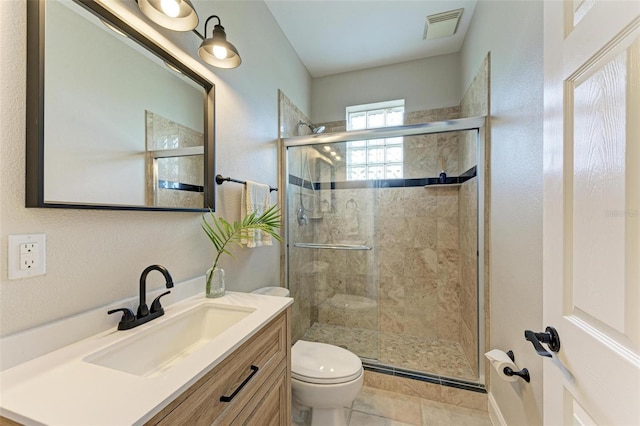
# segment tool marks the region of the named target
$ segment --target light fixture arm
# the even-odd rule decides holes
[[[204,33],[204,37],[206,40],[207,36],[207,25],[209,21],[213,18],[216,18],[218,21],[217,27],[218,26],[222,27],[220,18],[216,15],[211,15],[205,22]]]

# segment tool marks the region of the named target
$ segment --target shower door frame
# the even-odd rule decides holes
[[[486,116],[473,117],[409,125],[308,135],[280,139],[282,165],[279,185],[282,189],[280,205],[289,206],[288,184],[289,168],[287,148],[320,144],[326,144],[371,139],[377,139],[463,131],[477,131],[476,160],[478,207],[477,225],[478,247],[477,269],[478,323],[478,346],[477,350],[478,372],[478,381],[470,381],[442,376],[427,372],[419,372],[374,362],[362,361],[365,368],[373,371],[442,384],[475,391],[484,391],[485,383],[485,364],[483,356],[486,348],[485,311],[485,253],[488,242],[485,237],[486,189],[485,182],[487,165],[486,158],[485,130],[488,125]],[[283,216],[284,237],[286,242],[283,246],[284,250],[284,258],[283,277],[285,285],[289,288],[289,216],[287,211]]]

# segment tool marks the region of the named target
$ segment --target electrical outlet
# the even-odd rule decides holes
[[[8,279],[15,279],[24,278],[46,274],[46,238],[45,234],[27,234],[25,235],[8,235]]]
[[[38,250],[39,244],[36,242],[29,243],[20,243],[20,253],[19,258],[20,270],[25,270],[36,269],[39,263],[38,260]]]

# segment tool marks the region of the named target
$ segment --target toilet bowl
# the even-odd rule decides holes
[[[345,425],[344,407],[350,406],[362,387],[364,378],[362,362],[356,355],[345,349],[332,345],[322,343],[299,340],[291,348],[292,364],[292,393],[295,409],[303,411],[308,408],[311,425]]]
[[[292,378],[292,415],[294,424],[317,426],[325,425],[340,426],[346,425],[346,420],[344,414],[344,407],[350,406],[362,387],[364,377],[362,363],[359,357],[347,350],[336,346],[323,343],[298,340],[291,349]],[[271,289],[264,287],[254,291],[254,293],[288,296],[288,290],[277,287]]]

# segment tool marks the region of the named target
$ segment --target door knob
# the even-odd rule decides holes
[[[558,352],[560,349],[560,339],[557,330],[553,327],[546,327],[545,332],[534,332],[530,330],[525,330],[524,335],[526,340],[532,343],[538,355],[546,357],[553,357],[542,345],[542,343],[547,344],[549,349],[554,352]]]

